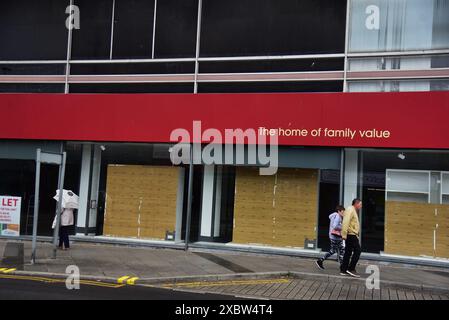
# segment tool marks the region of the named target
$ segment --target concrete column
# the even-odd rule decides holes
[[[220,235],[220,230],[221,208],[222,186],[222,168],[221,166],[217,166],[216,170],[215,187],[215,195],[214,214],[213,218],[214,222],[214,237],[219,237]]]
[[[90,198],[90,204],[88,221],[87,225],[89,226],[87,231],[88,235],[95,235],[95,232],[97,224],[98,199],[99,186],[101,166],[101,149],[99,145],[93,145],[93,158],[91,163]]]
[[[222,166],[206,165],[204,168],[203,189],[202,196],[201,219],[201,225],[200,236],[205,237],[219,237],[220,235],[221,202],[222,192]]]
[[[184,194],[185,172],[185,168],[181,167],[179,168],[178,189],[177,196],[176,217],[175,238],[175,242],[181,242],[182,225],[182,221],[184,204]]]
[[[82,150],[82,157],[80,182],[79,197],[79,205],[76,229],[76,235],[95,235],[97,220],[98,195],[101,164],[101,149],[99,145],[85,144]]]
[[[358,193],[358,150],[345,150],[345,154],[344,177],[344,207],[351,205],[353,199],[357,197]]]
[[[79,207],[77,216],[76,235],[85,235],[86,220],[90,206],[89,201],[89,190],[90,180],[92,149],[92,145],[88,144],[84,144],[82,147],[81,172],[80,178],[79,199]]]
[[[205,165],[204,170],[203,185],[201,215],[201,228],[200,235],[203,237],[212,237],[212,227],[214,211],[214,205],[215,183],[215,165]]]

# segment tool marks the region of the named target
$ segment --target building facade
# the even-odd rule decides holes
[[[0,195],[21,197],[20,236],[31,235],[33,214],[36,149],[68,154],[64,187],[81,196],[74,235],[100,241],[137,241],[169,246],[189,243],[199,246],[301,253],[327,249],[328,217],[338,203],[348,206],[354,197],[363,199],[361,242],[364,253],[442,260],[449,259],[449,24],[449,0],[181,0],[15,0],[0,3],[0,117]],[[200,156],[210,151],[211,137],[204,134],[209,129],[224,136],[227,129],[253,130],[257,136],[278,137],[276,174],[260,175],[260,170],[265,164],[247,157],[209,163]],[[58,167],[42,165],[38,234],[49,235],[55,210],[54,192],[57,185]],[[171,136],[176,128],[191,133],[192,163],[174,164],[171,158],[177,141]],[[245,140],[214,140],[213,157],[242,149],[246,155],[263,148]],[[195,123],[201,123],[200,135],[195,138]]]

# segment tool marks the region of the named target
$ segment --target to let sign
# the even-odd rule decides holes
[[[5,196],[0,196],[0,234],[3,236],[20,236],[20,224],[21,202],[21,197]]]

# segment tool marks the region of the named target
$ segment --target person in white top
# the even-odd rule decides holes
[[[74,218],[73,209],[69,208],[63,208],[63,210],[60,217],[60,221],[59,242],[59,248],[63,250],[66,250],[70,248],[69,233],[70,225],[71,227],[74,223]],[[53,222],[53,228],[55,227],[56,223],[56,216]]]

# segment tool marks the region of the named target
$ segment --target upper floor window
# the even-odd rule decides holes
[[[66,8],[69,4],[69,0],[16,0],[12,1],[0,1],[0,60],[65,60],[67,52],[67,30],[65,24],[67,16],[65,12]]]
[[[204,0],[202,7],[201,56],[238,56],[261,55],[331,53],[344,53],[345,31],[346,1],[324,0],[224,0]]]
[[[350,19],[350,37],[349,48],[351,52],[400,51],[405,51],[439,49],[449,49],[449,1],[445,0],[355,0],[351,2]]]

